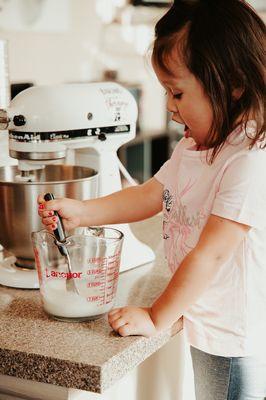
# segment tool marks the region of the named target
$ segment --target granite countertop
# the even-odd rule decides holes
[[[138,336],[122,338],[111,330],[106,318],[94,321],[79,323],[65,323],[53,320],[46,315],[42,309],[38,290],[25,290],[2,287],[0,289],[0,374],[13,376],[19,378],[100,393],[110,387],[132,369],[139,364],[165,344],[175,334],[183,328],[180,320],[169,330],[164,332],[153,338],[146,338]],[[170,277],[163,254],[163,244],[161,238],[161,216],[157,215],[151,219],[130,225],[136,236],[148,244],[155,250],[157,261],[120,274],[116,302],[116,307],[129,304],[143,306],[149,306],[165,287]]]

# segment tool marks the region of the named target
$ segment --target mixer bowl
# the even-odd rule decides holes
[[[31,268],[35,268],[34,257],[31,241],[31,232],[43,229],[38,212],[37,198],[39,194],[43,194],[47,192],[51,192],[57,197],[68,197],[80,200],[89,199],[97,197],[98,183],[98,173],[93,169],[85,167],[65,165],[47,165],[44,169],[32,171],[29,179],[32,181],[24,181],[20,179],[20,172],[16,166],[0,167],[0,242],[6,250],[12,253],[16,256],[18,266]]]

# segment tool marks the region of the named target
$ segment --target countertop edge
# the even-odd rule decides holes
[[[88,391],[96,393],[102,393],[107,389],[113,385],[130,371],[163,346],[176,334],[182,330],[182,320],[179,320],[169,329],[152,338],[139,337],[139,340],[134,341],[128,348],[111,358],[101,366],[79,363],[54,357],[53,358],[34,353],[26,353],[15,350],[5,349],[0,349],[0,374],[42,383],[52,384],[63,387]],[[126,336],[120,340],[127,340]]]
[[[0,374],[28,380],[60,386],[68,388],[74,388],[99,393],[101,393],[101,367],[82,363],[76,363],[72,361],[53,358],[33,353],[27,353],[6,349],[0,349]],[[61,373],[63,369],[64,374]]]
[[[183,329],[183,322],[181,317],[171,328],[154,337],[150,338],[140,337],[140,340],[136,341],[133,343],[121,353],[114,356],[105,362],[101,368],[102,372],[101,379],[101,392],[103,392],[114,384],[130,371],[166,344],[169,340]],[[121,340],[125,340],[128,338],[124,338]]]

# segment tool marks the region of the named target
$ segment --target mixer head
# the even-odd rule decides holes
[[[115,151],[123,144],[134,138],[137,116],[137,106],[134,98],[129,91],[117,83],[110,82],[77,84],[66,84],[51,86],[39,86],[28,88],[17,95],[11,102],[10,107],[6,113],[3,109],[0,114],[0,129],[6,129],[7,125],[9,130],[9,155],[19,161],[19,169],[24,171],[22,175],[27,177],[29,171],[35,169],[42,168],[46,165],[65,158],[68,149],[93,148],[98,152],[110,147],[110,151]]]

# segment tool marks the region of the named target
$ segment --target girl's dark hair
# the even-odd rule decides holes
[[[202,84],[205,91],[210,100],[213,111],[213,121],[206,144],[207,148],[212,148],[211,163],[224,144],[229,133],[240,123],[246,124],[250,114],[257,122],[257,134],[251,137],[251,148],[256,142],[260,142],[260,147],[265,147],[265,36],[266,31],[265,24],[251,7],[243,0],[176,0],[170,9],[157,23],[155,29],[155,39],[152,56],[155,63],[166,72],[171,73],[168,64],[169,57],[173,58],[173,49],[180,50],[182,47],[182,55],[185,65]],[[236,101],[231,91],[237,88],[241,90],[241,96]],[[184,27],[188,27],[181,39],[179,33]]]

